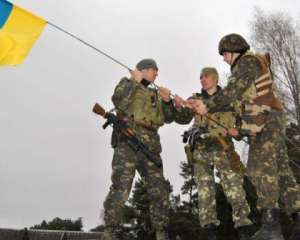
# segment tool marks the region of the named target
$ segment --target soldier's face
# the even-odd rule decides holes
[[[205,74],[200,77],[200,81],[203,89],[206,91],[210,89],[215,88],[217,86],[217,82],[214,76],[209,74]]]
[[[237,57],[241,54],[237,53],[227,52],[223,52],[223,60],[230,65],[232,65]]]
[[[223,52],[223,59],[227,64],[231,65],[233,61],[232,62],[233,54],[234,53],[228,52]]]
[[[143,78],[151,82],[154,82],[156,78],[158,75],[158,70],[150,68],[151,69],[146,69],[142,70],[143,76]]]

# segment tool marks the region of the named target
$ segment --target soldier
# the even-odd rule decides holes
[[[232,217],[241,239],[249,239],[248,233],[249,227],[252,223],[248,217],[250,209],[246,200],[245,193],[243,187],[243,177],[241,173],[237,171],[235,163],[234,170],[232,164],[235,159],[240,164],[239,157],[235,151],[231,137],[227,133],[227,128],[231,128],[235,127],[235,116],[230,108],[220,110],[220,112],[210,114],[204,117],[195,113],[188,107],[182,107],[185,103],[179,96],[175,96],[174,100],[175,106],[173,110],[175,121],[180,124],[189,124],[193,118],[194,120],[193,128],[188,131],[190,136],[189,144],[185,149],[189,159],[191,159],[194,169],[194,176],[198,191],[199,203],[199,218],[201,226],[207,229],[208,239],[212,240],[217,239],[217,226],[221,223],[217,218],[215,194],[216,196],[214,173],[214,168],[218,171],[221,185],[228,200],[232,207]],[[216,95],[222,90],[218,83],[218,71],[214,68],[208,67],[202,69],[200,76],[200,80],[202,87],[202,92],[193,94],[187,102],[192,102],[192,99],[209,99]],[[170,101],[170,96],[163,96],[164,101]],[[217,126],[216,121],[225,127]],[[238,159],[232,158],[238,156]]]
[[[270,69],[270,58],[249,52],[250,46],[243,37],[237,34],[229,34],[221,39],[219,46],[219,52],[223,57],[225,62],[231,66],[231,73],[228,86],[212,99],[196,102],[194,106],[198,113],[204,115],[208,112],[213,112],[218,111],[230,105],[234,107],[236,112],[240,115],[241,121],[241,125],[239,129],[232,129],[229,131],[231,135],[235,136],[239,135],[248,137],[250,144],[248,164],[248,174],[256,188],[258,199],[257,205],[258,209],[262,211],[261,227],[251,240],[283,240],[279,218],[279,207],[278,200],[283,203],[285,212],[293,216],[295,224],[290,240],[300,239],[300,190],[298,185],[289,166],[285,143],[285,125],[283,109],[281,103],[278,99],[275,86]]]
[[[107,239],[118,239],[117,234],[118,229],[122,221],[122,210],[129,196],[136,169],[147,182],[148,186],[148,191],[151,201],[150,209],[152,224],[156,231],[156,240],[169,240],[167,232],[168,221],[169,193],[169,186],[163,175],[163,167],[159,168],[146,158],[142,153],[133,151],[117,133],[113,133],[114,138],[112,140],[114,148],[114,154],[112,164],[112,184],[108,195],[104,203],[104,219],[106,227],[106,235]],[[161,146],[158,130],[164,123],[168,123],[172,121],[171,115],[167,111],[163,111],[164,105],[156,89],[150,87],[158,75],[158,68],[156,62],[151,59],[142,59],[136,66],[136,70],[131,72],[132,78],[123,77],[115,89],[112,100],[117,111],[117,115],[129,124],[139,139],[149,147],[150,151],[160,159]]]

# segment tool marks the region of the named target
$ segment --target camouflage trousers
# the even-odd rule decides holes
[[[261,133],[250,139],[249,157],[247,167],[247,173],[256,189],[258,197],[257,205],[258,209],[273,208],[278,208],[280,203],[287,214],[291,214],[296,211],[300,211],[300,189],[290,168],[286,149],[285,138],[285,122],[282,114],[277,114],[269,119]]]
[[[138,171],[141,176],[145,178],[148,187],[147,192],[151,200],[150,209],[152,225],[157,230],[162,230],[168,226],[169,218],[168,219],[169,197],[168,185],[163,175],[163,168],[158,168],[140,152],[137,153],[133,152],[127,144],[121,142],[115,149],[112,164],[112,173],[111,180],[112,182],[109,193],[104,203],[104,219],[106,226],[117,226],[122,223],[122,219],[124,204],[128,200],[136,170]]]
[[[194,175],[198,191],[199,201],[199,219],[202,227],[209,224],[219,225],[220,221],[217,219],[216,204],[216,195],[214,173],[214,167],[216,168],[219,174],[221,185],[229,203],[232,205],[232,217],[236,227],[248,225],[252,224],[251,220],[248,217],[250,209],[246,200],[245,193],[243,186],[243,177],[239,174],[231,170],[230,163],[228,158],[226,152],[218,150],[213,150],[207,151],[204,149],[196,149],[193,153],[194,167]]]

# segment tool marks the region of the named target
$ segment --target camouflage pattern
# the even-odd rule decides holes
[[[244,136],[250,136],[250,144],[248,166],[248,173],[253,183],[257,190],[258,196],[258,208],[277,208],[279,198],[286,206],[286,211],[289,213],[300,210],[299,193],[300,195],[299,187],[296,183],[295,179],[289,167],[285,144],[285,134],[283,117],[281,112],[273,109],[265,112],[265,116],[264,126],[258,133],[253,134],[246,129],[239,129],[240,134]],[[231,68],[232,73],[229,79],[228,86],[222,90],[219,94],[208,100],[204,100],[209,112],[217,112],[226,107],[235,105],[239,105],[240,109],[236,112],[243,118],[244,111],[242,103],[251,97],[246,94],[253,86],[255,80],[260,78],[264,73],[260,61],[254,56],[250,54],[246,54],[238,58]]]
[[[214,167],[218,172],[221,185],[229,203],[231,204],[233,210],[232,215],[236,228],[238,227],[252,224],[248,217],[250,209],[246,200],[243,185],[243,176],[233,171],[231,163],[231,159],[228,159],[228,153],[225,151],[234,150],[234,146],[230,137],[228,137],[226,129],[221,127],[207,117],[196,114],[194,118],[194,126],[199,127],[207,127],[209,131],[208,138],[198,144],[193,154],[193,159],[195,172],[195,176],[199,197],[199,214],[200,224],[203,226],[212,223],[219,226],[219,221],[217,220],[214,175]],[[231,109],[207,115],[211,118],[220,123],[227,128],[231,128],[235,127],[235,117]],[[219,143],[222,139],[226,146]],[[201,94],[197,96],[193,98],[201,98]]]
[[[278,201],[283,205],[279,206],[284,209],[288,215],[300,210],[300,189],[289,166],[289,161],[286,150],[285,139],[285,128],[284,130],[285,123],[283,113],[272,113],[264,129],[259,136],[251,138],[251,142],[249,152],[249,157],[247,169],[248,174],[256,189],[258,197],[257,207],[260,209],[271,208],[279,208]]]
[[[212,147],[211,142],[218,146],[218,138],[225,138],[226,140],[231,142],[231,138],[227,134],[227,130],[220,126],[215,122],[219,123],[227,128],[231,128],[235,127],[236,119],[234,111],[233,113],[233,108],[229,107],[228,108],[224,108],[218,112],[215,112],[206,116],[202,116],[198,114],[196,114],[188,108],[182,108],[179,110],[173,108],[173,117],[176,123],[183,124],[188,124],[194,119],[193,127],[205,127],[208,129],[207,142],[209,142],[206,147]],[[194,99],[200,99],[204,100],[210,98],[206,91],[202,90],[202,93],[195,93],[189,98]],[[217,91],[213,96],[217,96],[221,90],[221,87],[218,86]]]
[[[254,55],[250,53],[246,53],[231,67],[232,74],[229,78],[228,84],[226,88],[222,90],[219,94],[212,99],[205,101],[210,112],[216,112],[220,111],[225,107],[231,106],[239,116],[241,125],[242,125],[240,129],[242,135],[254,135],[260,132],[263,128],[267,115],[272,109],[271,107],[265,104],[256,103],[255,100],[257,97],[257,87],[255,84],[255,80],[259,79],[264,73],[260,60]],[[272,82],[272,91],[275,91],[274,85]]]
[[[225,36],[220,40],[218,49],[220,55],[223,55],[224,52],[232,52],[243,53],[249,50],[250,48],[249,44],[247,42],[241,35],[233,33]]]
[[[194,175],[199,197],[199,218],[201,226],[205,226],[209,224],[219,225],[219,221],[217,218],[216,208],[215,189],[214,168],[218,171],[222,187],[227,198],[233,209],[233,220],[235,223],[235,227],[243,226],[252,224],[248,217],[250,210],[245,197],[245,193],[243,187],[243,176],[240,174],[233,171],[231,167],[231,163],[228,154],[224,148],[228,148],[227,150],[234,150],[234,146],[231,138],[227,136],[227,131],[206,117],[195,114],[190,110],[186,108],[182,108],[181,110],[173,109],[174,118],[177,123],[184,124],[188,124],[194,117],[194,127],[207,127],[208,131],[207,138],[204,139],[197,142],[195,150],[192,153],[192,160],[187,146],[185,149],[189,161],[194,164]],[[231,108],[229,108],[209,115],[209,117],[215,120],[228,128],[231,128],[235,126],[235,117]],[[193,94],[192,99],[207,99],[212,98],[203,89],[201,94]],[[217,92],[213,95],[217,96],[221,89],[219,86]],[[226,147],[219,141],[225,142]]]
[[[243,177],[239,174],[234,172],[231,168],[226,152],[217,149],[208,151],[199,145],[198,148],[193,152],[195,180],[197,185],[199,200],[199,216],[201,227],[212,223],[216,225],[220,223],[217,218],[215,193],[214,167],[217,169],[220,179],[221,184],[228,201],[232,207],[232,216],[236,228],[238,227],[252,224],[248,217],[250,209],[246,200],[243,185]]]
[[[158,230],[162,230],[167,227],[168,223],[169,191],[167,183],[163,175],[163,168],[158,168],[141,153],[136,153],[125,143],[120,143],[115,149],[112,164],[112,169],[113,169],[111,178],[112,182],[109,193],[104,203],[105,214],[104,219],[106,226],[118,226],[122,221],[122,211],[125,203],[128,199],[131,189],[136,169],[142,177],[144,177],[147,182],[147,191],[151,200],[150,210],[153,227]]]
[[[120,138],[114,151],[114,155],[112,163],[112,184],[108,195],[104,203],[105,214],[104,219],[107,227],[119,226],[122,222],[122,210],[129,196],[136,169],[142,178],[144,177],[148,185],[148,193],[152,201],[150,208],[152,223],[156,230],[162,230],[168,226],[168,215],[169,197],[168,186],[163,175],[163,168],[158,168],[141,153],[133,152],[131,148]],[[143,143],[147,145],[154,155],[158,158],[160,158],[161,147],[160,140],[157,129],[165,123],[172,122],[172,116],[168,109],[167,103],[163,103],[155,90],[132,79],[122,78],[116,87],[113,95],[112,100],[117,110],[117,113],[127,120],[137,136]],[[136,120],[142,121],[146,124],[152,124],[158,128],[150,130],[136,124]],[[161,110],[166,107],[165,111]]]
[[[217,95],[210,99],[204,100],[204,101],[210,112],[218,112],[225,108],[229,106],[235,107],[235,104],[239,103],[247,97],[244,95],[250,88],[253,89],[254,81],[258,78],[263,74],[261,68],[260,63],[254,56],[250,55],[245,55],[237,60],[237,62],[231,67],[232,73],[228,80],[228,85]],[[242,107],[240,103],[240,111],[238,112],[241,116],[242,112]]]
[[[276,86],[273,81],[271,72],[269,68],[269,64],[264,55],[255,55],[249,52],[243,56],[246,57],[255,58],[259,63],[261,67],[259,77],[255,79],[255,80],[243,94],[242,97],[242,101],[235,101],[234,106],[235,110],[241,117],[241,129],[249,135],[254,135],[260,132],[264,128],[265,122],[267,118],[267,114],[274,109],[278,111],[283,111],[282,105],[277,96],[278,96]],[[237,67],[233,68],[237,70]]]
[[[142,84],[135,81],[136,80],[125,78],[124,76],[116,87],[113,95],[112,100],[116,108],[118,114],[128,119],[130,127],[132,127],[138,138],[145,144],[149,147],[151,151],[158,153],[162,152],[161,151],[160,137],[157,131],[148,130],[135,124],[136,121],[143,122],[146,124],[158,129],[160,127],[165,123],[169,123],[173,121],[172,113],[168,109],[167,103],[163,102],[156,90],[149,87],[146,87]]]

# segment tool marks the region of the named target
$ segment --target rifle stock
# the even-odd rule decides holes
[[[105,110],[100,104],[96,103],[93,108],[93,112],[98,115],[99,115],[105,118],[106,113]]]

